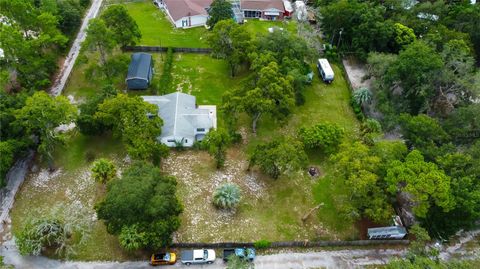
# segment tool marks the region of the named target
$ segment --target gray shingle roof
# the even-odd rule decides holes
[[[131,61],[128,70],[127,80],[129,79],[136,78],[140,78],[148,80],[149,78],[149,70],[151,65],[152,57],[150,54],[144,53],[133,53],[131,57]]]
[[[196,107],[196,99],[194,96],[178,92],[160,96],[141,96],[147,102],[157,105],[159,109],[159,115],[163,120],[164,124],[162,127],[162,132],[161,137],[173,136],[186,137],[193,137],[196,128],[202,128],[209,129],[214,127],[211,117],[209,115],[210,111],[207,109],[201,109]]]

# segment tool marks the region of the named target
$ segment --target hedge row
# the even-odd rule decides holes
[[[170,89],[172,82],[173,76],[172,78],[173,57],[173,51],[172,47],[167,49],[166,59],[164,63],[163,73],[162,73],[159,84],[160,93],[163,94],[167,94]]]

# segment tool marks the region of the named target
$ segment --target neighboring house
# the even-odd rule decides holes
[[[153,66],[152,55],[145,53],[133,53],[131,57],[131,61],[128,68],[128,72],[126,80],[127,88],[130,90],[138,90],[147,89],[151,82],[153,77]]]
[[[243,10],[245,19],[252,18],[256,18],[268,20],[282,20],[284,17],[285,9],[284,5],[283,0],[241,0],[241,9]]]
[[[163,121],[162,132],[158,140],[169,147],[176,147],[179,143],[186,147],[192,147],[195,141],[201,141],[211,128],[216,128],[216,106],[197,106],[195,96],[177,92],[161,96],[141,96],[146,102],[157,105],[159,110],[159,116]]]
[[[206,25],[208,17],[208,10],[213,0],[154,0],[155,4],[164,9],[170,21],[174,24],[176,28],[187,28]],[[283,0],[231,0],[232,6],[236,21],[240,23],[243,22],[243,19],[254,18],[269,20],[280,20],[284,18],[285,9]]]
[[[208,9],[213,0],[155,0],[158,6],[164,9],[168,17],[175,26],[177,28],[188,28],[192,27],[203,26],[206,24],[208,17]]]

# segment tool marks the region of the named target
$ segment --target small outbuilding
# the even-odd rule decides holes
[[[153,65],[152,56],[147,53],[133,53],[131,57],[131,61],[129,66],[126,80],[127,88],[130,90],[140,90],[147,89],[151,82],[153,77]]]
[[[367,234],[368,235],[368,239],[403,239],[407,234],[405,227],[399,226],[391,226],[389,227],[369,228]]]

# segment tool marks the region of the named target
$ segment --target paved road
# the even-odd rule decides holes
[[[86,35],[86,30],[88,26],[89,21],[97,16],[101,6],[103,0],[93,0],[91,6],[84,19],[76,38],[73,43],[71,48],[59,73],[52,87],[50,92],[52,96],[57,96],[61,94],[63,90],[77,58],[80,52],[81,44],[85,39]]]
[[[2,192],[0,212],[0,234],[4,232],[5,227],[4,226],[8,225],[10,221],[9,215],[14,203],[15,196],[20,187],[23,183],[27,173],[27,171],[33,159],[34,154],[31,150],[26,157],[22,159],[17,161],[12,167],[6,176],[7,180],[7,186],[1,190]],[[0,238],[0,242],[2,241]]]
[[[255,269],[296,269],[319,268],[355,268],[363,265],[376,264],[383,264],[393,257],[405,254],[405,250],[397,250],[393,249],[383,250],[351,250],[325,251],[302,253],[285,253],[261,256],[257,257],[255,263]],[[136,269],[151,268],[146,261],[122,262],[64,262],[50,259],[40,256],[34,256],[22,257],[18,252],[13,241],[7,241],[0,249],[0,255],[5,257],[4,260],[6,264],[13,264],[16,269],[24,268],[28,269],[32,268],[45,269],[85,269],[89,268],[98,269]],[[211,265],[199,265],[185,266],[180,263],[172,266],[161,268],[206,269],[221,269],[225,268],[225,264],[218,258],[215,263]]]

